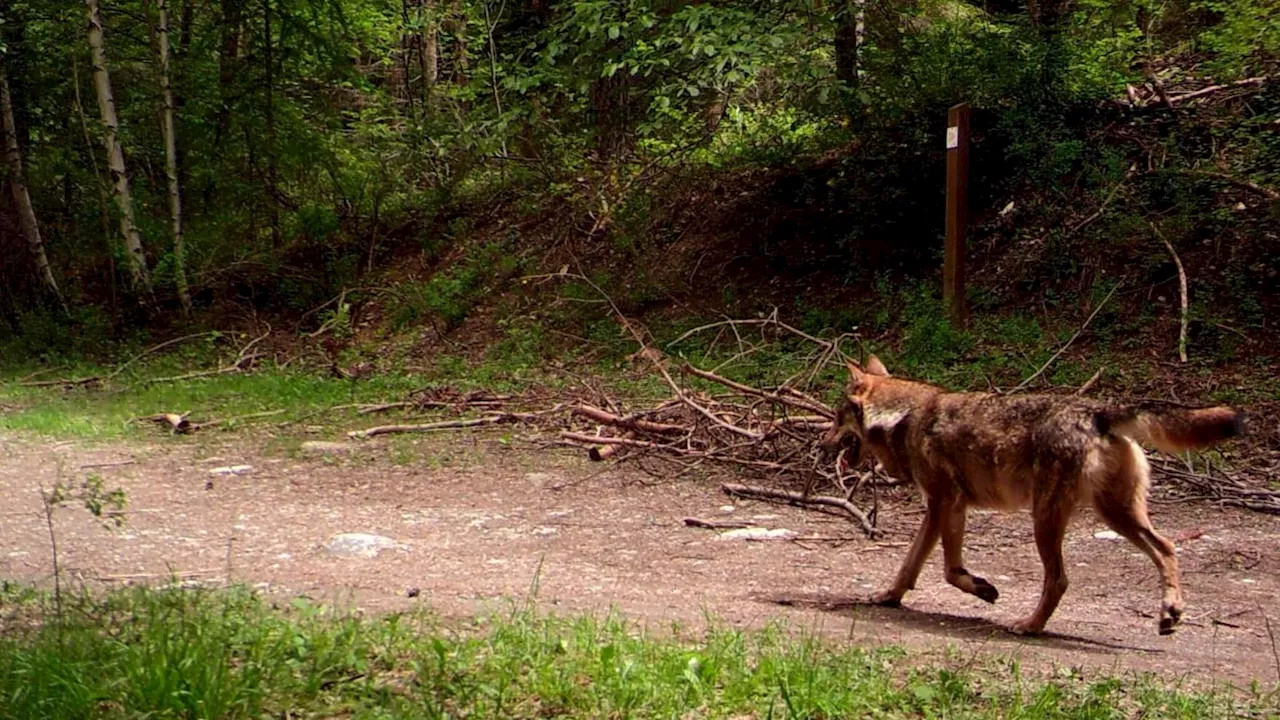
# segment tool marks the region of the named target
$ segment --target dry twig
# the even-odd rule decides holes
[[[1025,388],[1048,369],[1079,337],[1124,282],[1123,277],[1095,308],[1074,335],[1064,344],[1034,373],[1009,392],[1017,392]]]
[[[1180,294],[1180,327],[1178,347],[1179,359],[1181,363],[1186,363],[1188,359],[1187,352],[1188,318],[1188,289],[1187,276],[1179,256],[1169,240],[1161,232],[1153,222],[1151,226],[1155,235],[1164,245],[1172,257],[1178,273]]]

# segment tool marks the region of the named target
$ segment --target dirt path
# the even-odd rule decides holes
[[[564,610],[600,610],[612,605],[658,629],[676,621],[697,627],[707,611],[733,625],[758,625],[778,616],[852,642],[902,644],[922,649],[1013,657],[1034,668],[1061,665],[1156,671],[1171,679],[1275,682],[1278,672],[1263,613],[1280,634],[1280,521],[1271,517],[1199,506],[1154,506],[1155,525],[1178,543],[1188,599],[1187,621],[1175,636],[1156,634],[1157,578],[1149,561],[1126,543],[1093,537],[1103,526],[1087,513],[1077,518],[1067,544],[1072,586],[1049,627],[1055,635],[1029,640],[999,630],[1034,606],[1041,571],[1026,517],[977,514],[971,517],[966,563],[1000,587],[1000,602],[991,607],[944,584],[937,554],[901,611],[868,607],[859,600],[891,579],[920,514],[913,496],[902,492],[881,509],[889,536],[878,545],[861,538],[844,522],[789,508],[728,501],[712,483],[685,482],[645,485],[649,478],[621,470],[605,471],[569,455],[531,454],[478,436],[362,444],[355,453],[309,459],[232,444],[168,440],[145,446],[96,446],[0,437],[0,577],[48,582],[52,560],[36,488],[54,482],[58,458],[67,471],[94,472],[129,494],[128,526],[112,533],[96,526],[83,512],[59,511],[56,528],[63,570],[89,580],[118,583],[179,571],[209,582],[231,578],[282,593],[354,601],[369,609],[386,609],[423,601],[446,613],[470,613],[491,600],[527,594],[536,579],[542,604]],[[721,541],[715,532],[683,527],[685,516],[746,518],[808,536],[851,537],[847,542]],[[402,544],[371,559],[337,557],[322,549],[329,537],[342,532],[380,533]],[[243,475],[213,475],[211,468],[252,465]]]

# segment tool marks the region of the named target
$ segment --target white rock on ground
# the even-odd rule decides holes
[[[214,468],[208,471],[212,475],[224,476],[231,475],[240,475],[249,472],[253,467],[249,465],[235,465],[233,466],[226,466]]]
[[[392,549],[407,551],[407,547],[388,537],[378,535],[362,533],[342,533],[332,537],[325,543],[325,550],[334,556],[353,558],[374,558],[383,550]]]

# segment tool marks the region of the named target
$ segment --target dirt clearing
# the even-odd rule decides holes
[[[164,581],[171,572],[194,582],[244,582],[274,593],[307,596],[380,610],[425,603],[447,614],[466,614],[536,588],[541,606],[561,612],[618,609],[652,627],[701,626],[708,614],[731,625],[756,626],[780,617],[848,642],[1015,658],[1032,667],[1082,666],[1102,671],[1152,670],[1171,680],[1274,683],[1278,667],[1266,620],[1280,634],[1280,523],[1274,517],[1195,504],[1153,504],[1153,522],[1178,545],[1188,606],[1184,623],[1174,636],[1157,636],[1158,580],[1150,561],[1084,511],[1073,523],[1066,550],[1072,585],[1043,638],[1021,639],[1001,630],[1034,607],[1042,575],[1027,515],[971,514],[965,563],[998,586],[1001,598],[993,607],[948,586],[942,578],[940,553],[935,554],[902,610],[868,607],[863,600],[891,580],[921,514],[913,490],[894,491],[881,504],[885,538],[872,542],[846,521],[800,510],[726,498],[713,481],[660,482],[632,470],[591,464],[573,454],[537,452],[500,443],[496,436],[475,435],[318,445],[313,454],[245,440],[106,445],[0,436],[0,524],[0,577],[48,583],[53,565],[38,489],[64,477],[97,474],[129,495],[128,521],[119,531],[103,530],[81,511],[60,510],[54,518],[63,573],[98,585]],[[746,521],[796,532],[797,539],[722,539],[719,531],[685,527],[683,517]],[[370,533],[395,541],[371,558],[336,554],[325,545],[341,533]]]

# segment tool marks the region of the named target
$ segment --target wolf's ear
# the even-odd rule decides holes
[[[867,362],[866,372],[871,375],[888,376],[890,375],[884,365],[877,356],[871,355]]]
[[[849,372],[849,387],[852,388],[859,386],[866,374],[856,363],[846,360],[846,366]]]

